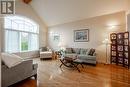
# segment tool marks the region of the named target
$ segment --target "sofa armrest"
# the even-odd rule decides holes
[[[36,75],[37,73],[38,64],[36,63],[37,64],[33,64],[33,69],[32,76]],[[36,76],[35,78],[37,78]]]
[[[31,60],[26,60],[21,63],[13,67],[9,68],[5,65],[2,66],[2,76],[3,78],[7,77],[8,78],[12,78],[13,80],[13,77],[11,77],[16,75],[17,76],[25,74],[28,74],[28,76],[30,72],[31,73],[33,69],[33,65],[32,67],[33,63],[33,61]],[[9,75],[9,73],[10,73],[10,74]]]
[[[9,68],[5,65],[2,65],[2,84],[3,86],[2,87],[11,85],[17,82],[25,79],[31,76],[32,76],[33,70],[33,60],[26,60],[21,63],[11,68]]]
[[[5,70],[9,69],[8,68],[6,65],[2,65],[1,67],[2,71]]]
[[[33,65],[33,70],[36,70],[38,68],[38,64],[36,63],[34,64]]]
[[[26,68],[24,67],[28,68],[31,68],[32,67],[33,61],[34,60],[24,60],[23,62],[13,67],[9,68],[5,65],[2,65],[2,71],[10,70],[13,69],[21,67]],[[27,67],[27,65],[28,65],[28,66]],[[30,67],[30,66],[31,66],[31,67]]]

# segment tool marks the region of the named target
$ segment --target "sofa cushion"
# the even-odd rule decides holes
[[[78,54],[80,54],[80,48],[72,48],[72,52]]]
[[[48,51],[44,51],[46,52],[40,52],[40,54],[52,54],[52,52]]]
[[[89,55],[93,56],[95,52],[95,49],[91,48],[89,52],[88,51],[88,55]]]
[[[86,55],[87,51],[87,49],[80,49],[80,54],[82,54]]]
[[[96,57],[95,56],[85,55],[78,55],[78,58],[84,60],[95,60],[96,62]]]
[[[1,56],[2,56],[2,60],[7,67],[8,65],[8,68],[10,68],[15,66],[19,64],[23,61],[23,58],[20,57],[14,54],[4,53],[2,53]]]
[[[77,56],[77,54],[76,53],[73,53],[69,54],[65,54],[65,57],[69,57],[72,58]]]
[[[68,53],[72,53],[72,48],[66,48],[66,51],[64,52]]]
[[[88,55],[91,49],[92,48],[88,48],[86,54],[87,55]]]
[[[42,52],[47,51],[47,47],[41,47],[41,50]]]

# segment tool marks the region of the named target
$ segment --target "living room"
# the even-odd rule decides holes
[[[125,65],[126,62],[125,57],[125,51],[129,57],[129,44],[130,10],[130,0],[67,0],[17,0],[13,1],[13,8],[12,13],[5,13],[1,3],[0,26],[0,49],[2,57],[2,65],[1,67],[4,73],[3,72],[1,76],[3,82],[1,87],[8,87],[6,86],[16,87],[67,87],[65,86],[72,87],[72,86],[79,87],[116,87],[130,87],[130,73],[129,69],[130,63],[130,58],[128,57],[128,65]],[[119,34],[123,35],[123,39],[117,39],[116,43],[117,41],[124,40],[123,44],[118,44],[121,46],[120,50],[124,50],[118,52],[118,45],[113,45],[112,43],[114,36],[111,35],[116,35],[117,38]],[[122,60],[118,60],[122,57],[116,55],[122,52],[123,54]],[[11,3],[6,0],[0,2],[6,4]],[[113,52],[113,49],[116,49],[116,53]],[[125,43],[126,38],[129,41]],[[125,34],[127,34],[126,37],[125,39]],[[127,47],[127,51],[125,50]],[[68,62],[68,58],[70,58]],[[120,61],[122,62],[120,65]],[[75,60],[80,59],[77,61]]]

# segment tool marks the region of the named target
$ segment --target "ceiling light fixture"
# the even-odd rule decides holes
[[[24,3],[28,4],[33,0],[23,0]]]

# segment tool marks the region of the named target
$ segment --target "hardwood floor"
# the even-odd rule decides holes
[[[80,74],[76,69],[72,69],[62,66],[62,68],[59,67],[60,63],[60,61],[58,60],[47,60],[41,61],[38,59],[34,59],[34,62],[39,64],[38,71],[38,79],[37,83],[36,80],[32,79],[28,79],[23,81],[19,83],[12,87],[130,87],[130,70],[127,69],[119,66],[113,65],[96,64],[98,65],[96,66],[84,65],[84,68],[83,68],[79,66],[81,71]]]

